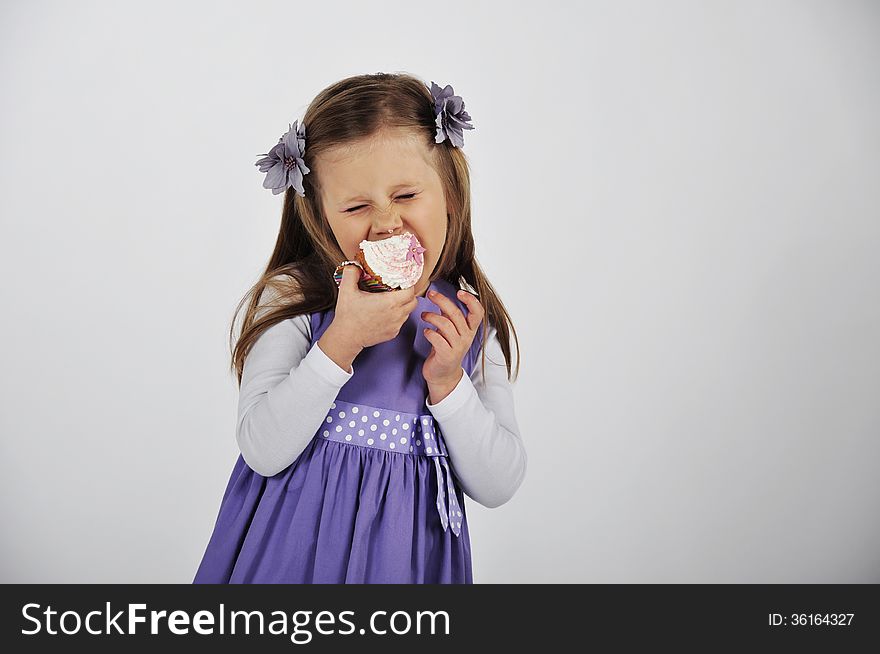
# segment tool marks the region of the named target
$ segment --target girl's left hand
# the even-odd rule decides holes
[[[484,308],[476,297],[467,291],[462,290],[457,294],[469,311],[466,317],[452,300],[441,293],[429,291],[428,298],[440,308],[442,314],[428,311],[421,314],[422,319],[431,324],[437,326],[436,330],[425,328],[425,337],[433,346],[432,351],[426,359],[422,369],[424,378],[429,385],[439,388],[446,387],[450,390],[455,387],[461,378],[463,358],[470,348],[485,314]]]

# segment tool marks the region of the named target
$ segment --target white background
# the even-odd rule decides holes
[[[274,245],[282,208],[254,164],[322,88],[350,74],[403,71],[454,88],[474,120],[464,148],[471,163],[476,254],[513,316],[522,349],[521,376],[515,387],[518,418],[529,456],[528,477],[513,500],[491,511],[468,499],[475,582],[880,582],[880,256],[880,37],[879,3],[850,1],[438,3],[388,2],[16,2],[0,8],[0,189],[3,359],[0,468],[1,582],[191,582],[205,548],[234,459],[237,387],[229,367],[228,329],[236,303],[262,270]]]

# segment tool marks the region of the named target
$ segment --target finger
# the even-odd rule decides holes
[[[445,352],[451,350],[451,346],[442,334],[430,328],[424,328],[425,338],[439,351],[443,351]]]
[[[480,325],[485,314],[485,311],[482,305],[474,295],[464,290],[459,290],[458,296],[468,309],[467,321],[468,325],[472,331],[476,331]]]
[[[414,295],[409,300],[402,303],[398,303],[390,307],[396,311],[399,311],[407,317],[411,315],[418,307],[418,302]]]
[[[340,282],[340,288],[344,287],[348,289],[358,289],[358,282],[361,276],[361,271],[359,267],[353,264],[348,264],[343,267],[342,274],[342,278]]]
[[[452,346],[461,338],[454,324],[446,317],[440,314],[433,312],[423,312],[422,319],[426,322],[437,327],[437,331],[439,331],[448,343]]]
[[[413,286],[405,289],[397,289],[393,291],[393,296],[396,301],[395,306],[403,307],[411,305],[415,297],[415,290]]]
[[[445,316],[453,322],[459,334],[465,334],[468,328],[467,322],[459,307],[450,299],[441,293],[436,292],[428,298],[440,308]]]

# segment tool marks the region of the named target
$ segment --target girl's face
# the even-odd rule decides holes
[[[398,129],[383,131],[375,136],[323,154],[315,161],[316,173],[320,180],[322,206],[336,240],[347,259],[353,260],[362,240],[378,240],[409,231],[415,234],[424,248],[424,272],[415,287],[416,296],[423,296],[430,284],[430,276],[438,261],[446,239],[447,221],[445,196],[440,178],[430,163],[428,147],[409,133]]]

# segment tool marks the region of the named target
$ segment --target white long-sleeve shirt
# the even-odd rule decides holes
[[[344,370],[323,352],[317,342],[311,346],[311,326],[309,314],[302,315],[276,323],[261,334],[245,359],[240,386],[236,438],[244,460],[255,472],[263,476],[273,476],[288,467],[306,447],[324,421],[340,389],[356,372],[354,362],[351,372]],[[464,492],[475,501],[489,508],[500,506],[512,497],[525,478],[527,457],[515,415],[512,390],[495,328],[491,326],[487,335],[485,379],[482,373],[481,356],[477,358],[473,373],[469,376],[464,372],[457,386],[440,402],[426,405],[438,422],[447,447],[450,464]]]

